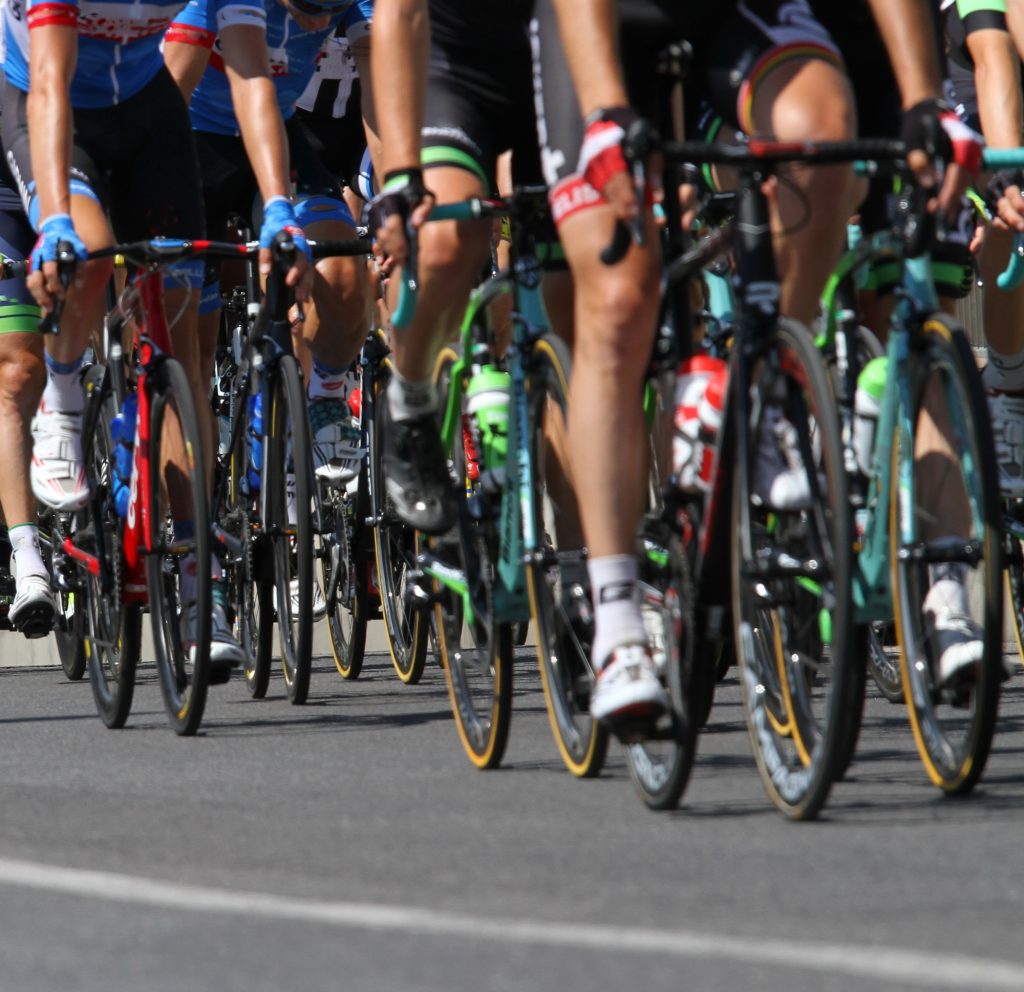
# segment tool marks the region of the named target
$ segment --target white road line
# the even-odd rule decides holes
[[[35,862],[0,858],[0,884],[129,904],[184,911],[232,915],[273,920],[296,920],[339,928],[490,940],[499,944],[529,944],[573,948],[613,954],[637,953],[778,966],[786,970],[845,974],[931,988],[963,988],[1020,992],[1024,979],[1024,967],[1019,963],[955,955],[908,951],[883,946],[831,944],[730,936],[717,933],[484,917],[429,909],[354,902],[309,900],[271,894],[186,885],[107,872],[58,867]]]

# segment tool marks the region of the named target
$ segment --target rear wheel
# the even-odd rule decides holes
[[[776,807],[793,819],[813,819],[826,800],[833,781],[850,755],[851,708],[860,704],[856,665],[851,652],[852,566],[851,523],[837,412],[822,360],[805,328],[781,319],[772,331],[751,396],[746,434],[749,457],[744,490],[742,471],[734,484],[732,579],[736,653],[741,666],[745,710],[755,756],[764,786]],[[800,477],[810,496],[788,511],[772,509],[755,491],[759,457],[771,452],[776,456]]]
[[[983,773],[994,731],[1002,669],[1002,539],[991,425],[974,358],[963,330],[939,314],[927,319],[911,347],[909,409],[901,410],[893,437],[893,493],[890,522],[891,560],[897,636],[909,714],[918,750],[930,780],[948,795],[970,792]]]
[[[170,723],[178,735],[194,735],[201,722],[208,689],[212,600],[209,514],[205,480],[204,442],[200,433],[189,382],[179,361],[166,357],[149,374],[150,401],[149,440],[149,552],[146,556],[148,596],[155,657],[161,688]]]

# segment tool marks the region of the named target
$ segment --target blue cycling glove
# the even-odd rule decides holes
[[[291,238],[298,250],[302,252],[311,264],[313,260],[312,253],[303,231],[297,221],[293,205],[286,197],[275,197],[265,202],[263,222],[259,239],[260,248],[270,248],[278,234],[283,231]]]
[[[45,262],[56,261],[59,242],[66,242],[72,246],[76,260],[83,261],[87,258],[87,249],[75,230],[71,217],[67,214],[54,214],[45,219],[40,226],[40,233],[31,255],[31,271],[40,270]]]

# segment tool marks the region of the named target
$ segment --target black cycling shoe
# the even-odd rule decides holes
[[[385,398],[382,440],[382,462],[386,492],[398,517],[407,524],[428,535],[442,535],[455,525],[457,514],[456,499],[434,413],[408,420],[393,420]]]

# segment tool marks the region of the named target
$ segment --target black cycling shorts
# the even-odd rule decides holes
[[[777,66],[788,60],[819,58],[837,65],[842,62],[836,47],[803,0],[726,0],[711,13],[709,4],[685,4],[663,0],[619,0],[622,60],[631,105],[641,114],[658,122],[658,83],[654,71],[659,53],[674,41],[689,40],[695,53],[684,84],[688,111],[694,121],[703,103],[740,130],[750,131],[750,111],[758,82]],[[552,0],[538,0],[531,31],[539,135],[545,178],[551,190],[552,207],[556,223],[603,200],[583,179],[575,170],[584,130],[574,87],[567,67]]]
[[[292,125],[302,132],[304,139],[319,161],[332,173],[348,185],[355,187],[356,181],[367,145],[361,107],[361,88],[359,80],[354,79],[343,117],[333,117],[329,90],[323,88],[324,101],[318,97],[313,111],[296,108]]]
[[[184,238],[203,238],[205,233],[201,188],[192,127],[182,94],[165,68],[141,91],[118,105],[95,109],[75,108],[71,172],[72,193],[93,197],[107,209],[116,238],[122,241],[140,240],[159,235]],[[38,208],[30,156],[27,117],[27,94],[5,82],[2,95],[3,141],[6,159],[32,225],[38,224]]]

